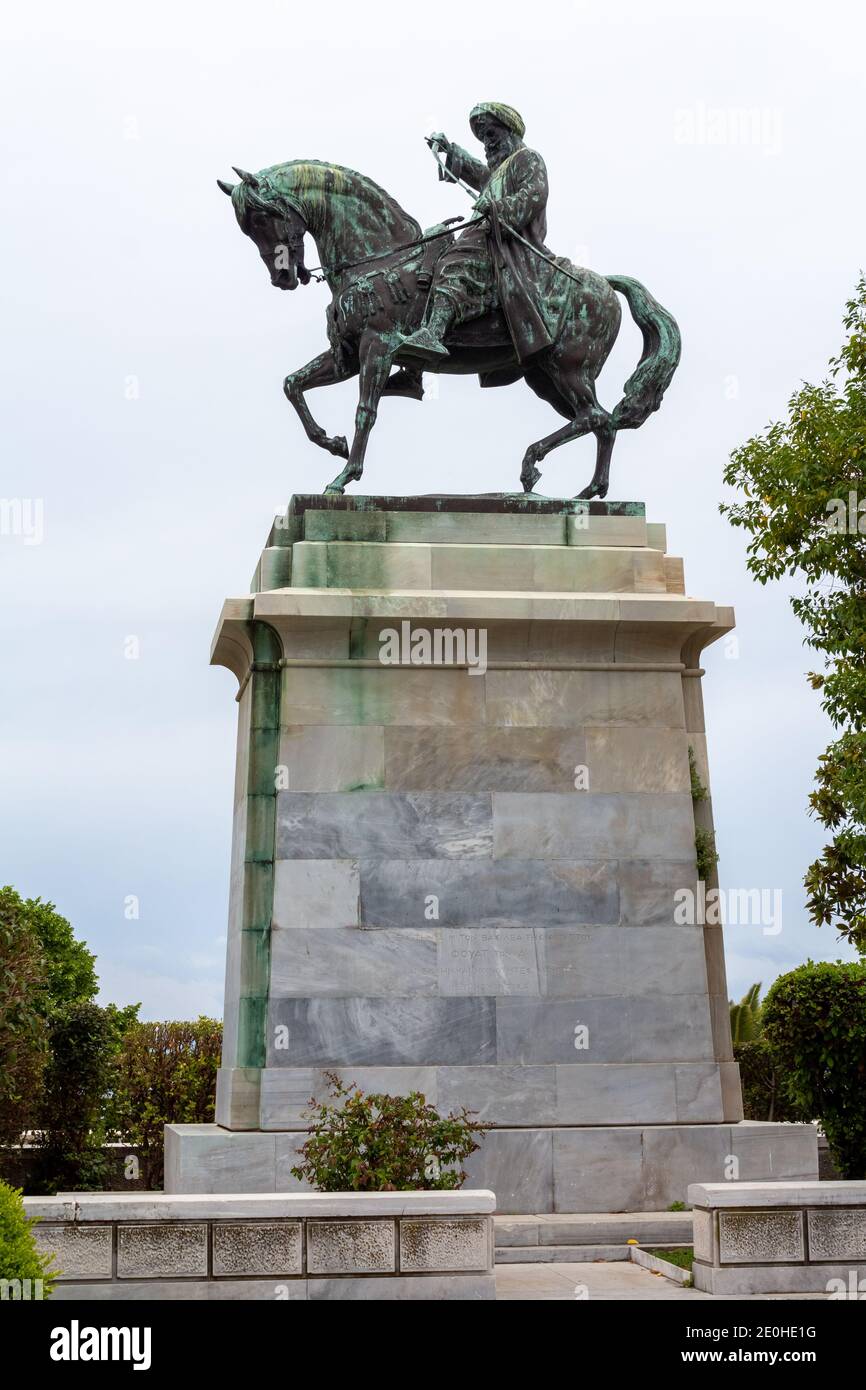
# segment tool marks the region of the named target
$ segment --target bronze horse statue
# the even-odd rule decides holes
[[[445,223],[423,231],[389,194],[367,177],[346,168],[313,160],[294,160],[252,174],[236,168],[240,183],[217,182],[231,198],[240,229],[255,242],[275,287],[291,291],[313,278],[304,261],[304,235],[312,235],[332,298],[327,312],[329,349],[284,379],[284,390],[311,442],[348,462],[325,490],[336,494],[361,477],[368,440],[382,394],[421,395],[407,372],[399,370],[401,343],[422,323],[435,260],[454,234]],[[567,420],[567,424],[526,448],[520,476],[524,491],[530,492],[541,475],[537,465],[556,447],[591,431],[597,439],[597,459],[592,481],[578,496],[604,498],[608,492],[610,459],[617,430],[638,428],[659,406],[679,361],[680,337],[675,320],[638,281],[624,276],[603,276],[550,255],[546,260],[546,301],[553,328],[553,345],[527,364],[519,361],[502,314],[496,310],[452,330],[447,336],[448,358],[425,370],[480,375],[484,385],[507,384],[522,379]],[[643,353],[618,405],[609,413],[596,400],[595,383],[620,329],[621,311],[616,290],[624,296],[643,337]],[[343,436],[329,436],[311,415],[304,393],[358,375],[359,397],[351,450]]]

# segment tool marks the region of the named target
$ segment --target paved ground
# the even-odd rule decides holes
[[[579,1297],[611,1300],[678,1299],[704,1300],[712,1297],[678,1285],[626,1261],[541,1264],[537,1263],[502,1265],[496,1267],[497,1300],[574,1300]]]
[[[720,1302],[718,1297],[676,1284],[627,1261],[500,1265],[496,1267],[497,1300],[572,1300],[579,1298],[610,1300],[680,1300]],[[757,1299],[764,1301],[815,1299],[817,1295],[750,1295],[748,1300]]]

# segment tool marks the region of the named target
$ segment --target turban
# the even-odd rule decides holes
[[[478,135],[476,124],[479,118],[486,116],[497,121],[522,139],[525,132],[525,124],[522,118],[515,109],[505,104],[494,102],[484,102],[475,106],[470,114],[469,122],[473,133]]]

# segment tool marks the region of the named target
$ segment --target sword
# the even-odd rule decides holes
[[[439,173],[439,180],[454,183],[459,186],[472,197],[473,201],[477,198],[478,192],[472,188],[456,175],[449,171],[440,159],[439,152],[434,144],[432,135],[424,138],[436,162]]]
[[[540,250],[513,228],[500,220],[494,208],[485,214],[481,214],[466,224],[471,226],[487,217],[491,227],[491,232],[496,245],[501,265],[504,258],[502,244],[502,230],[521,243],[538,258],[544,261],[556,271],[583,287],[584,283],[581,279]],[[475,202],[479,193],[445,168],[431,137],[424,137],[437,164],[440,181],[456,182]]]

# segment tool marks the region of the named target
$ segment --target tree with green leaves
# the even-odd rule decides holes
[[[734,1045],[754,1041],[761,1033],[761,1006],[760,1002],[761,982],[752,985],[738,1005],[729,1000],[732,1041]]]
[[[744,499],[720,508],[732,524],[749,532],[748,567],[761,584],[787,576],[805,579],[805,593],[790,600],[806,632],[805,643],[822,657],[823,668],[807,676],[839,736],[820,758],[810,812],[831,833],[827,845],[805,874],[809,913],[815,924],[830,924],[861,951],[866,950],[866,277],[861,277],[843,320],[848,337],[837,357],[831,359],[829,377],[819,385],[804,384],[790,399],[787,418],[777,422],[736,450],[724,472],[725,482],[739,489]]]
[[[40,898],[24,899],[12,887],[0,888],[0,904],[7,919],[14,917],[24,931],[29,931],[38,943],[45,967],[45,982],[40,994],[45,1012],[67,1005],[86,1002],[94,998],[99,987],[95,969],[95,958],[84,943],[76,939],[70,922],[58,913],[53,903],[43,902]]]
[[[38,1148],[33,1185],[43,1192],[103,1187],[109,1170],[106,1142],[106,1114],[116,1083],[116,1059],[128,1030],[135,1024],[138,1004],[121,1009],[113,1005],[103,1007],[92,1001],[69,1003],[52,1011],[49,1028],[50,1056],[45,1071],[39,1114]]]
[[[99,1185],[105,1170],[105,1113],[115,1085],[114,1061],[139,1007],[100,1006],[94,1002],[98,987],[94,956],[51,902],[24,898],[8,885],[0,890],[0,1147],[0,1166],[16,1167],[15,1147],[27,1129],[33,1134],[31,1187],[42,1191]]]
[[[28,1120],[34,1097],[39,1093],[48,1056],[47,1024],[42,1003],[46,987],[47,972],[45,960],[37,937],[18,910],[12,890],[3,888],[0,892],[0,1146],[17,1144]]]

